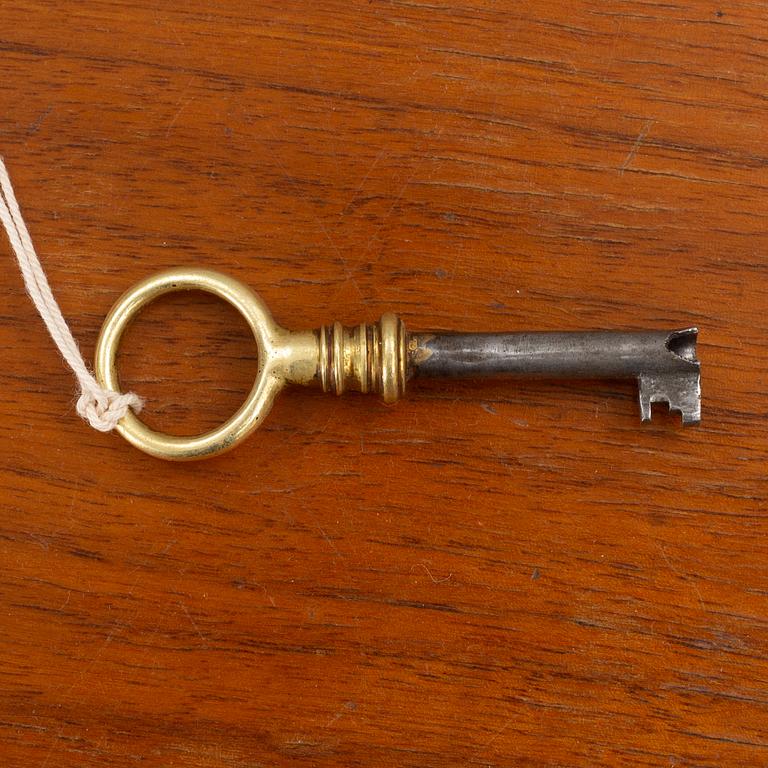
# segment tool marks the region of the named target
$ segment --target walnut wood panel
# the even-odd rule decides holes
[[[78,421],[72,382],[27,298],[8,246],[0,247],[0,761],[5,766],[613,766],[762,766],[768,764],[768,372],[768,154],[768,9],[761,3],[605,1],[265,2],[15,0],[0,11],[0,143],[32,233],[65,315],[90,359],[103,315],[126,287],[157,269],[188,263],[221,269],[252,284],[286,327],[315,327],[333,319],[352,324],[396,310],[410,327],[476,330],[701,327],[704,423],[688,430],[662,411],[642,426],[629,383],[423,383],[393,409],[365,397],[292,390],[280,397],[264,428],[234,453],[193,466],[160,463]],[[217,301],[193,295],[160,301],[132,327],[121,362],[125,383],[147,398],[147,421],[186,435],[214,425],[236,409],[256,372],[255,349],[241,320]]]

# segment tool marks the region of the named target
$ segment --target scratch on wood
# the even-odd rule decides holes
[[[620,175],[624,175],[623,174],[635,157],[641,145],[655,121],[651,119],[648,119],[641,129],[636,139],[620,169]]]

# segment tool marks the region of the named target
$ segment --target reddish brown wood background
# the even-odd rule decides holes
[[[391,410],[368,398],[293,391],[281,397],[265,427],[235,453],[197,465],[162,464],[81,423],[73,412],[73,383],[31,307],[4,239],[0,282],[0,763],[11,766],[763,766],[768,764],[768,520],[767,495],[768,7],[756,2],[482,2],[156,2],[15,0],[0,12],[0,146],[59,301],[89,358],[104,314],[125,287],[159,268],[191,263],[223,269],[259,289],[283,325],[309,328],[335,318],[351,324],[397,310],[412,328],[488,329],[701,326],[705,422],[689,431],[664,414],[642,427],[629,384],[432,383]],[[254,350],[242,322],[216,301],[190,297],[158,303],[133,328],[122,363],[126,383],[148,397],[147,420],[180,433],[209,427],[236,409],[255,372]]]

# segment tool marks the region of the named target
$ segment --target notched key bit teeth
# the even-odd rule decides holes
[[[701,402],[700,363],[696,357],[697,328],[693,327],[670,333],[664,344],[665,350],[662,358],[650,362],[649,369],[640,373],[638,377],[639,389],[639,399],[642,421],[650,421],[652,417],[652,402],[667,402],[670,411],[679,411],[684,425],[698,424],[701,419]]]

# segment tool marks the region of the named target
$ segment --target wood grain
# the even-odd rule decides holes
[[[686,431],[663,412],[641,427],[629,384],[425,383],[393,409],[368,398],[293,391],[281,396],[264,429],[234,453],[197,465],[162,464],[79,422],[73,410],[73,384],[34,313],[6,245],[0,280],[0,755],[3,766],[718,766],[768,765],[768,372],[768,154],[768,8],[760,2],[662,4],[645,0],[220,2],[16,0],[0,13],[0,142],[32,233],[65,314],[89,358],[105,311],[126,287],[156,269],[190,263],[222,269],[252,284],[289,328],[371,320],[392,309],[411,327],[477,330],[701,326],[704,423]],[[126,383],[148,397],[147,420],[159,427],[189,434],[223,420],[243,398],[256,369],[253,344],[238,317],[214,300],[191,296],[157,303],[133,327],[121,363]]]

